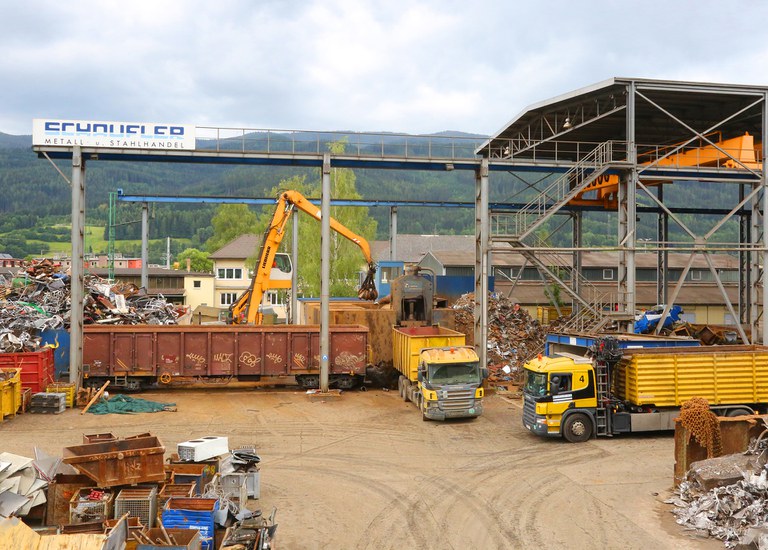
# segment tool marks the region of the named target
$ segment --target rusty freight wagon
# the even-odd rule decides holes
[[[86,325],[84,329],[83,362],[83,384],[97,386],[110,379],[112,385],[134,390],[157,385],[204,383],[226,383],[232,381],[254,381],[277,384],[294,380],[303,388],[319,388],[320,368],[320,331],[318,325],[252,326],[176,326],[152,325],[113,326]],[[367,363],[368,329],[362,326],[336,325],[330,327],[329,386],[345,389],[355,387],[364,381]]]

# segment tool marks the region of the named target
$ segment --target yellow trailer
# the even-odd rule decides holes
[[[447,418],[476,417],[482,413],[482,400],[484,393],[481,383],[487,375],[487,369],[480,369],[479,360],[474,348],[465,345],[465,334],[439,326],[418,326],[402,327],[394,326],[393,331],[393,365],[400,374],[398,381],[400,396],[406,401],[413,401],[421,411],[423,420],[443,420]]]
[[[537,435],[565,437],[569,441],[584,441],[595,435],[614,435],[622,433],[674,429],[674,421],[682,404],[693,397],[701,397],[708,400],[713,411],[722,416],[735,416],[766,411],[768,404],[768,346],[709,346],[682,348],[619,349],[613,339],[604,339],[593,351],[592,357],[587,358],[565,353],[534,359],[525,365],[527,378],[524,390],[523,425]]]
[[[615,368],[612,388],[613,394],[637,406],[668,407],[678,407],[693,397],[701,397],[707,399],[711,405],[762,405],[768,402],[768,346],[712,346],[707,347],[677,348],[673,350],[660,348],[639,350],[626,350],[622,359]]]

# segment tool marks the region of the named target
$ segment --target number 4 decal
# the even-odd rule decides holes
[[[579,378],[579,382],[583,383],[584,381],[584,375],[581,375]]]

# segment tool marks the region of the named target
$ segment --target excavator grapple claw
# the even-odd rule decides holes
[[[378,298],[378,293],[376,289],[375,282],[376,265],[370,265],[366,277],[362,283],[358,292],[358,297],[363,300],[374,301]]]

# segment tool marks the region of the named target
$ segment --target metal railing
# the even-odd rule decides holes
[[[558,178],[537,197],[515,213],[515,235],[521,235],[533,225],[533,223],[546,216],[548,211],[565,200],[574,193],[589,176],[612,160],[613,151],[612,142],[608,141],[595,148],[591,154],[585,157],[564,174]]]
[[[627,302],[619,300],[622,298],[626,300],[627,292],[606,292],[595,297],[591,303],[593,307],[579,309],[562,327],[564,331],[590,332],[604,327],[604,324],[613,317],[627,318],[629,312],[617,310],[618,306]]]
[[[495,139],[489,147],[485,149],[491,161],[500,160],[532,161],[538,163],[571,164],[582,160],[590,155],[594,149],[605,142],[557,140],[544,140],[537,142],[521,138],[513,139]],[[626,160],[627,156],[626,152],[627,146],[625,141],[612,140],[615,155],[624,157],[616,160]]]
[[[491,236],[506,236],[520,238],[526,235],[535,224],[543,222],[550,212],[554,211],[575,196],[611,163],[618,161],[614,157],[613,141],[607,141],[594,148],[592,152],[555,180],[536,197],[519,210],[511,213],[499,213],[491,215]]]
[[[664,168],[687,169],[699,167],[711,169],[760,169],[763,160],[762,147],[749,147],[749,139],[740,144],[734,139],[724,142],[719,134],[714,133],[706,136],[718,146],[712,146],[708,141],[699,138],[688,144],[637,144],[637,166],[658,165]],[[537,142],[521,138],[514,139],[495,139],[486,150],[491,160],[504,160],[531,161],[535,163],[570,163],[578,162],[589,156],[600,143],[587,141],[545,140]],[[614,140],[614,160],[627,160],[627,142]]]
[[[453,160],[476,160],[480,158],[473,152],[488,138],[444,135],[423,135],[383,133],[337,132],[275,129],[197,127],[197,150],[284,155],[320,155],[329,151],[333,143],[343,143],[343,156],[371,158],[391,158]]]

